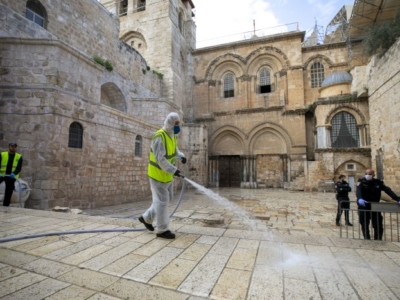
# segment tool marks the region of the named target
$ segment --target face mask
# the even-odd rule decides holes
[[[178,134],[180,132],[180,128],[177,124],[177,126],[174,126],[174,134]]]
[[[365,179],[369,181],[370,180],[372,180],[373,176],[371,175],[365,175]]]

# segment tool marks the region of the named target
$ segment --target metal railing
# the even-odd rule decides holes
[[[357,205],[356,201],[341,201],[341,205],[344,203],[350,203],[350,209],[343,208],[342,219],[344,219],[347,210],[349,214],[349,220],[354,226],[347,226],[345,221],[340,223],[340,238],[359,239],[364,239],[379,240],[391,242],[400,242],[400,206],[396,203],[387,203],[383,202],[375,203],[371,203],[364,209],[356,209]]]

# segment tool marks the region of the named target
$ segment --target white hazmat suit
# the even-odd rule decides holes
[[[169,231],[169,220],[168,205],[173,196],[173,181],[167,183],[163,183],[150,178],[149,177],[152,194],[152,204],[150,207],[142,216],[145,222],[151,224],[156,219],[157,233],[161,233]],[[177,171],[177,167],[170,163],[166,158],[166,150],[161,137],[158,137],[152,140],[151,147],[155,158],[158,164],[165,172],[173,174]],[[172,139],[174,135],[174,127],[176,122],[180,121],[179,114],[171,112],[167,117],[162,128]],[[176,152],[179,157],[184,157],[183,153],[179,151],[178,147],[176,145]]]

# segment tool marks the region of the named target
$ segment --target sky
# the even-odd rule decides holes
[[[195,15],[197,48],[209,45],[224,43],[239,36],[244,37],[252,34],[253,30],[253,19],[255,23],[256,34],[258,36],[290,31],[297,29],[297,24],[292,24],[288,26],[281,25],[298,22],[299,30],[308,32],[317,22],[318,26],[323,26],[323,31],[325,32],[326,27],[341,8],[345,5],[352,5],[355,0],[277,0],[273,1],[269,0],[192,0],[195,6],[193,11]]]

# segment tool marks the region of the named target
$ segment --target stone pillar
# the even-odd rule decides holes
[[[283,183],[288,182],[288,159],[286,155],[281,155],[282,163],[282,165]]]
[[[219,187],[219,171],[218,166],[219,168],[218,161],[218,157],[210,157],[209,160],[209,186],[212,187]]]

